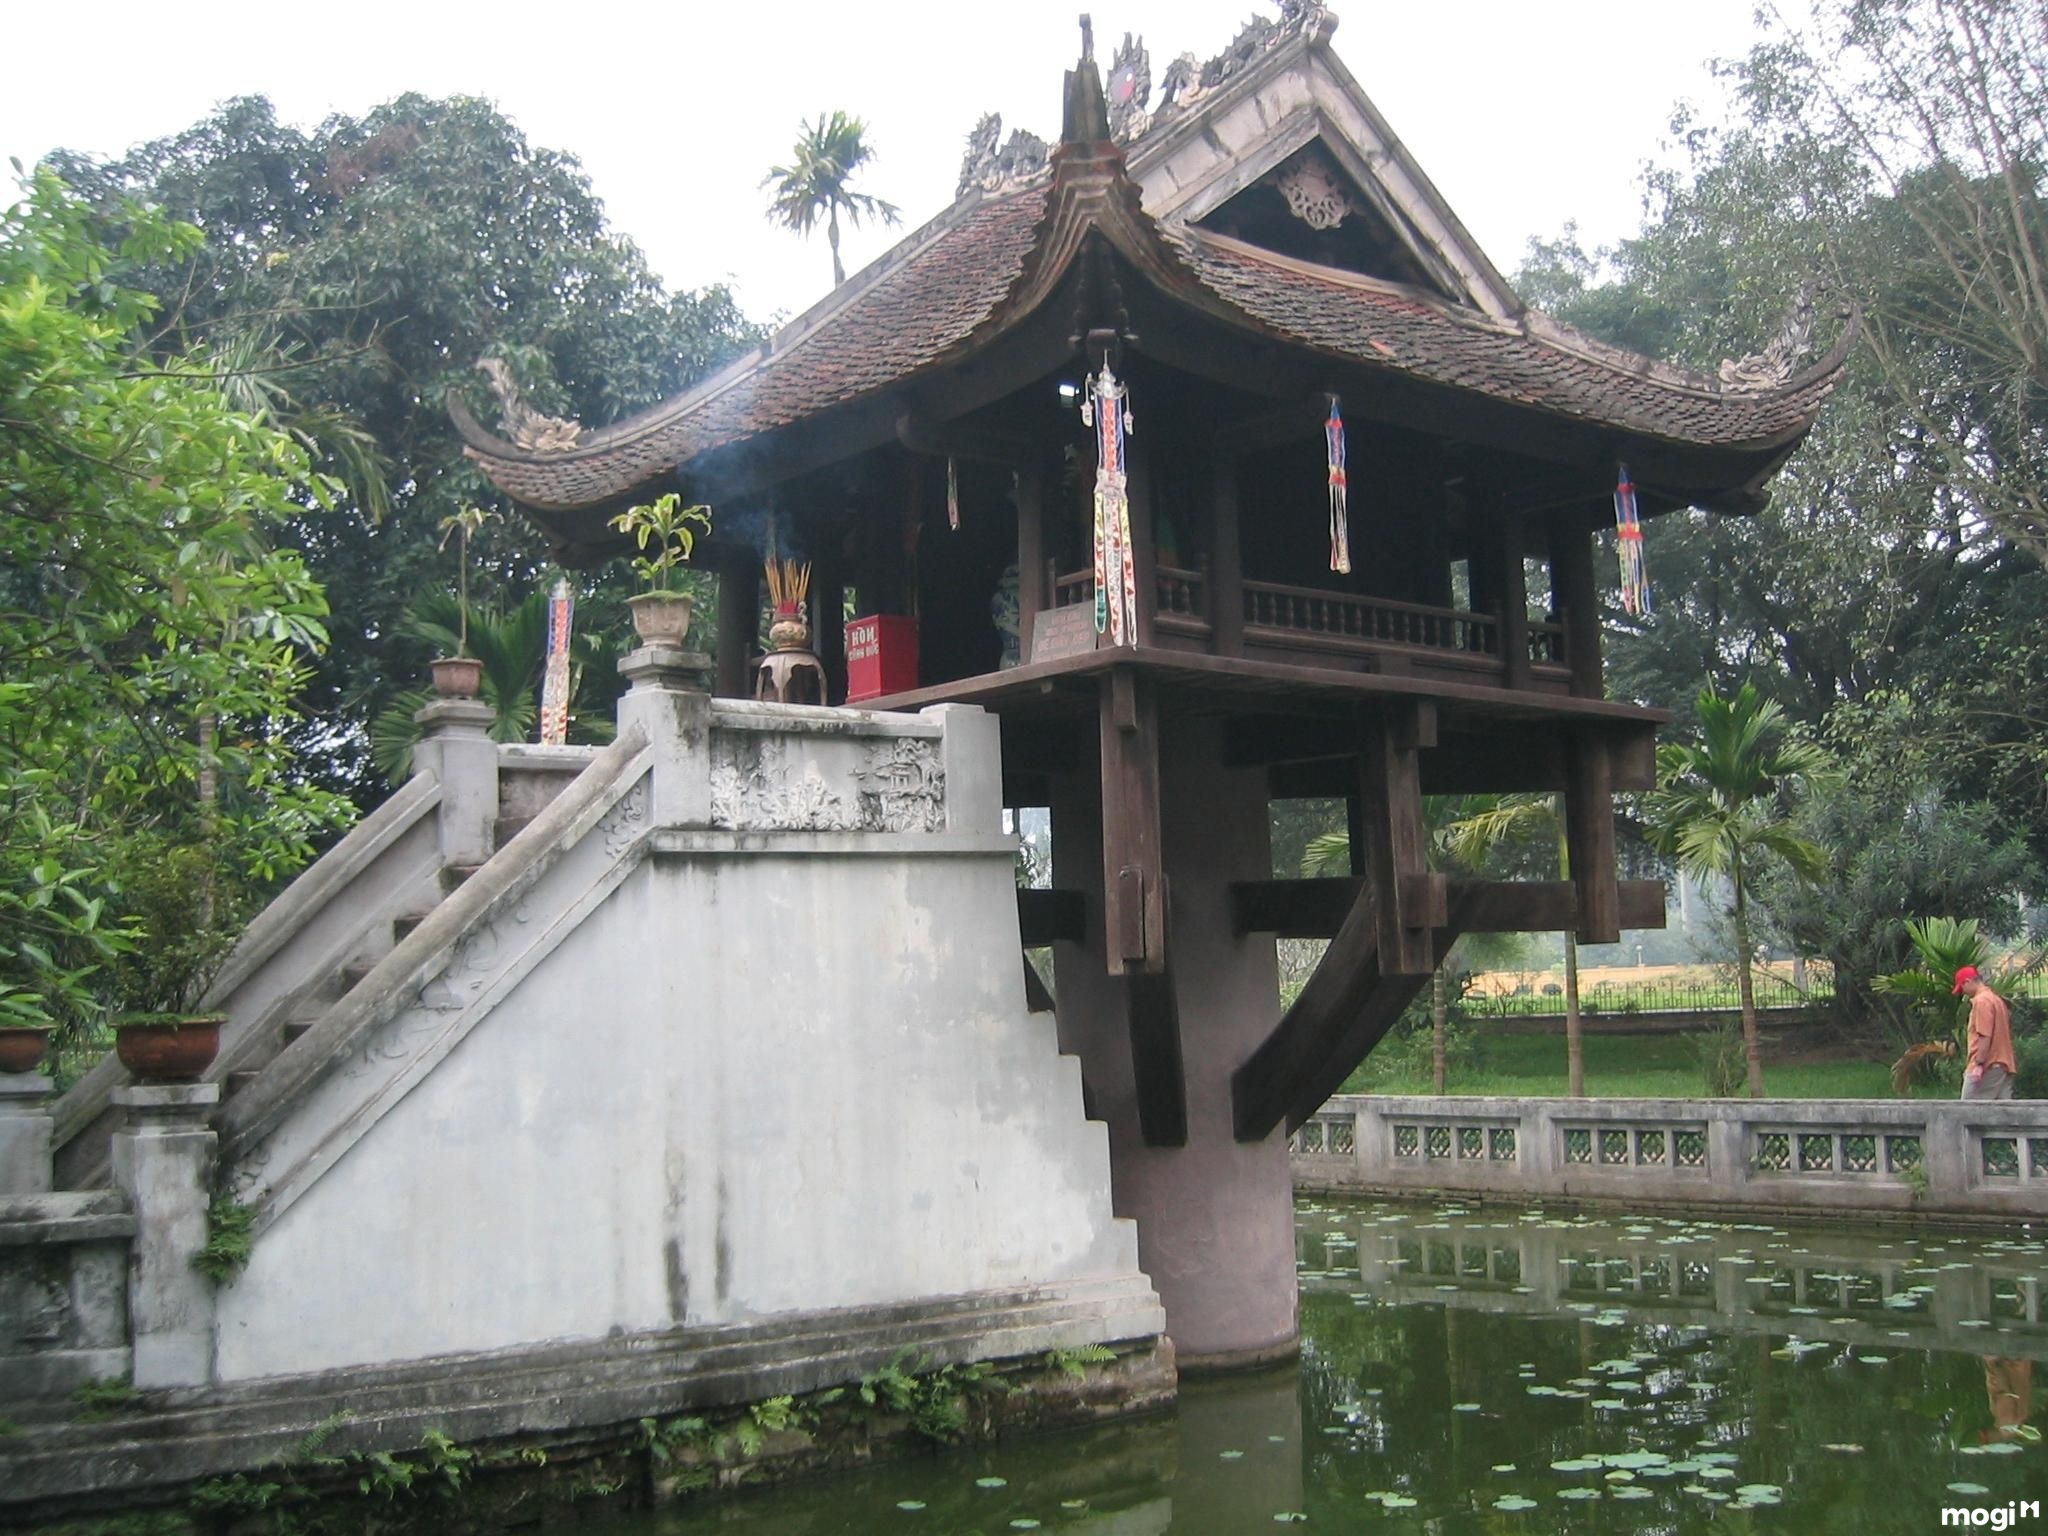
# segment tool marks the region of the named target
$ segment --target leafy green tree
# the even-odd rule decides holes
[[[839,252],[839,215],[843,211],[852,225],[864,218],[876,218],[889,226],[898,223],[900,213],[894,205],[867,194],[853,191],[847,183],[875,157],[872,147],[866,142],[867,123],[838,110],[803,123],[788,164],[772,167],[760,185],[771,189],[770,218],[806,238],[823,215],[836,288],[846,280]]]
[[[331,647],[317,662],[300,738],[323,781],[368,802],[382,789],[368,770],[368,724],[422,674],[429,652],[407,617],[425,594],[446,590],[452,573],[437,548],[442,520],[473,504],[509,511],[466,458],[444,407],[449,389],[461,390],[487,421],[495,407],[475,365],[486,356],[504,361],[527,403],[549,414],[602,424],[670,396],[758,337],[723,288],[670,295],[631,243],[613,231],[574,158],[533,145],[486,101],[406,95],[359,117],[335,116],[308,133],[281,124],[261,97],[231,101],[195,127],[106,163],[61,152],[52,158],[119,236],[128,199],[153,203],[201,228],[205,243],[158,253],[131,280],[158,296],[153,347],[160,355],[201,344],[215,357],[268,360],[237,376],[244,390],[271,389],[276,419],[302,432],[301,447],[344,487],[333,515],[293,517],[285,534],[336,601]],[[504,609],[540,589],[551,567],[537,531],[510,517],[479,532],[472,575],[478,600]],[[609,588],[593,588],[583,612],[595,627],[624,628]]]
[[[1789,738],[1782,710],[1747,684],[1728,699],[1708,686],[1697,699],[1698,736],[1694,742],[1664,745],[1658,752],[1658,786],[1645,805],[1652,843],[1688,876],[1725,878],[1731,892],[1731,918],[1750,1097],[1764,1096],[1753,981],[1751,885],[1761,866],[1776,860],[1798,876],[1814,880],[1826,871],[1824,851],[1794,829],[1786,805],[1795,790],[1827,769],[1827,756],[1817,745]]]
[[[1502,861],[1503,856],[1535,861],[1540,868],[1553,848],[1558,879],[1571,879],[1567,833],[1562,798],[1554,793],[1520,793],[1500,796],[1474,804],[1466,814],[1443,829],[1445,845],[1455,859],[1474,869]],[[1585,1096],[1583,1036],[1576,933],[1563,933],[1563,974],[1569,1097]]]
[[[78,1026],[95,1017],[105,968],[121,949],[177,937],[145,931],[123,900],[130,875],[177,857],[187,878],[183,916],[203,927],[301,864],[344,807],[298,779],[286,739],[309,656],[325,641],[326,602],[298,553],[269,543],[292,520],[319,516],[330,492],[298,442],[232,406],[212,358],[203,351],[158,359],[145,348],[158,305],[128,283],[133,270],[191,258],[199,231],[139,207],[123,209],[118,243],[54,174],[40,172],[0,220],[0,639],[0,1009]]]

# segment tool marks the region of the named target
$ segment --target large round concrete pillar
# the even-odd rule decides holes
[[[1180,1365],[1194,1370],[1258,1363],[1294,1353],[1298,1328],[1291,1182],[1285,1130],[1248,1144],[1234,1139],[1230,1076],[1275,1025],[1279,1012],[1273,940],[1267,934],[1240,938],[1231,929],[1228,883],[1271,878],[1265,774],[1224,768],[1214,720],[1162,721],[1160,748],[1161,842],[1170,908],[1166,953],[1177,1011],[1185,1110],[1185,1145],[1147,1145],[1140,1124],[1126,980],[1105,970],[1100,791],[1092,775],[1055,780],[1053,814],[1054,884],[1088,893],[1088,939],[1055,948],[1058,1025],[1063,1050],[1080,1056],[1095,1116],[1108,1122],[1115,1212],[1137,1222],[1141,1263],[1162,1298]]]

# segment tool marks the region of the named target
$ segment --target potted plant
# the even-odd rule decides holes
[[[475,505],[443,518],[438,526],[442,535],[437,549],[444,549],[451,535],[458,539],[459,549],[457,606],[458,610],[458,640],[455,657],[436,657],[429,665],[436,692],[442,697],[471,699],[477,697],[481,686],[482,662],[468,655],[467,640],[469,609],[468,586],[469,548],[472,537],[485,523],[499,516]]]
[[[0,984],[0,1074],[18,1075],[33,1072],[42,1062],[49,1049],[52,1030],[37,995],[28,989]]]
[[[216,1055],[225,1015],[198,1006],[240,934],[239,907],[221,888],[213,853],[205,846],[151,836],[139,838],[127,849],[120,901],[137,928],[133,943],[107,960],[102,972],[113,1010],[117,1057],[138,1081],[185,1082],[197,1080]]]
[[[690,555],[699,532],[708,534],[711,528],[711,507],[701,504],[683,507],[679,493],[670,492],[651,503],[633,506],[610,520],[612,528],[632,536],[641,553],[631,561],[634,571],[650,589],[629,599],[635,630],[644,644],[680,647],[689,630],[694,596],[671,588],[675,567]]]

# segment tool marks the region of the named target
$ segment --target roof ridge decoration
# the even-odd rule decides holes
[[[1013,129],[1007,142],[1000,141],[1003,121],[1000,113],[987,113],[979,120],[968,138],[955,195],[956,202],[975,190],[987,195],[999,195],[1027,184],[1045,173],[1051,147],[1044,139],[1026,129]]]
[[[517,447],[535,453],[562,452],[577,447],[586,435],[586,429],[573,419],[550,417],[524,402],[507,360],[495,355],[478,359],[474,367],[485,375],[500,405],[502,435]]]
[[[1736,359],[1722,359],[1717,374],[1723,384],[1735,389],[1767,389],[1780,386],[1792,377],[1799,363],[1811,353],[1817,280],[1810,278],[1792,296],[1777,334],[1762,350]]]

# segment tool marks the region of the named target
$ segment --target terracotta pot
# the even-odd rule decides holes
[[[688,634],[691,622],[694,599],[692,594],[669,592],[650,592],[637,595],[627,600],[635,631],[644,644],[680,648]]]
[[[0,1026],[0,1074],[25,1074],[36,1070],[48,1050],[50,1037],[48,1029],[37,1026]]]
[[[116,1024],[116,1050],[118,1058],[136,1080],[146,1083],[179,1083],[197,1081],[216,1056],[224,1015],[168,1021],[128,1022]]]
[[[432,660],[429,664],[431,677],[437,694],[443,698],[474,699],[479,695],[483,666],[479,659],[467,657],[445,657]]]

